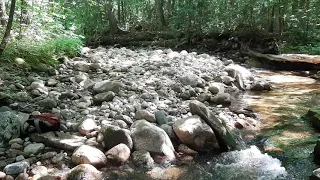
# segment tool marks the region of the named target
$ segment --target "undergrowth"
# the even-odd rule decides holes
[[[57,38],[48,40],[38,41],[33,41],[29,39],[24,39],[16,40],[8,44],[1,58],[2,59],[11,62],[13,62],[15,58],[20,58],[24,59],[27,64],[31,66],[38,66],[42,64],[53,66],[55,66],[58,62],[56,59],[62,56],[66,56],[71,58],[78,55],[83,44],[81,40],[76,38],[59,37]]]

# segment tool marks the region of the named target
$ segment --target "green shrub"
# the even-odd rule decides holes
[[[37,66],[43,64],[49,65],[53,66],[57,64],[56,58],[63,56],[74,57],[78,55],[81,47],[83,45],[81,40],[79,39],[63,37],[59,37],[54,39],[41,41],[33,41],[29,39],[24,39],[16,40],[8,44],[8,45],[3,54],[1,58],[7,60],[12,61],[16,58],[21,58],[25,60],[29,65],[33,66]]]

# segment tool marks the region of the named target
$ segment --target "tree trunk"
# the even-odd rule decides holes
[[[119,29],[117,20],[113,12],[113,9],[112,0],[108,0],[107,5],[107,13],[109,22],[110,34],[116,34],[120,32],[120,29]]]
[[[0,0],[0,21],[1,25],[2,25],[4,26],[7,22],[7,18],[8,18],[6,14],[5,0]]]
[[[11,0],[11,5],[9,15],[9,17],[7,25],[4,36],[0,45],[0,55],[3,54],[4,51],[9,40],[10,36],[10,34],[12,26],[14,14],[16,4],[16,0]]]
[[[155,0],[155,6],[157,15],[157,19],[159,20],[161,27],[165,27],[166,25],[166,23],[164,15],[163,5],[163,3],[164,5],[163,0]]]

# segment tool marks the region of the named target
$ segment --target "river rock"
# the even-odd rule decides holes
[[[140,150],[138,151],[134,151],[131,156],[132,156],[132,160],[135,166],[139,167],[150,168],[154,165],[154,161],[149,152],[144,150]]]
[[[113,165],[120,165],[124,163],[129,159],[130,155],[130,150],[127,145],[123,144],[118,144],[106,152],[107,162]]]
[[[40,153],[45,147],[46,146],[42,143],[35,143],[27,145],[24,149],[24,154],[25,152],[27,156],[28,155],[30,156],[31,154],[36,155]]]
[[[163,124],[167,124],[168,122],[168,120],[165,112],[163,110],[161,111],[157,111],[155,114],[155,118],[157,123],[161,126]]]
[[[132,139],[130,135],[130,131],[123,129],[120,128],[116,126],[110,125],[103,125],[100,131],[102,133],[103,137],[104,147],[108,150],[121,143],[127,145],[131,150],[133,146],[133,142]]]
[[[58,105],[56,100],[49,98],[45,98],[45,99],[38,101],[37,104],[39,106],[43,109],[47,110],[51,110],[53,108],[57,107],[57,105]]]
[[[5,112],[0,112],[0,143],[3,142],[7,142],[11,140],[11,139],[18,138],[20,135],[20,119],[16,114],[15,112],[11,111],[7,111]]]
[[[5,180],[6,174],[4,172],[0,171],[0,180]]]
[[[34,175],[38,174],[42,176],[44,176],[48,174],[48,169],[44,166],[36,166],[32,168],[31,173]]]
[[[98,171],[95,167],[89,164],[81,164],[68,171],[68,172],[65,177],[66,180],[98,180],[103,179],[102,174],[102,172]]]
[[[210,98],[210,102],[216,104],[226,105],[230,105],[231,103],[231,95],[228,93],[220,93],[222,94],[218,94]]]
[[[255,91],[263,91],[265,90],[270,91],[271,89],[271,84],[265,81],[261,80],[254,82],[251,86],[250,90]]]
[[[56,131],[58,132],[36,133],[30,134],[30,137],[33,142],[42,143],[46,145],[46,146],[53,147],[61,149],[70,151],[71,149],[72,151],[74,150],[78,147],[84,144],[87,139],[86,138],[81,136],[73,135],[67,133]]]
[[[90,69],[88,64],[85,62],[79,62],[74,65],[74,69],[77,71],[85,72],[89,72]]]
[[[214,83],[210,83],[208,90],[213,94],[216,95],[214,94],[219,94],[224,93],[225,89],[224,86],[226,86],[222,83],[218,83],[216,82]]]
[[[29,176],[27,173],[21,173],[14,179],[17,180],[28,180]]]
[[[93,86],[93,90],[95,93],[99,93],[111,91],[115,93],[118,93],[122,87],[123,85],[122,86],[121,82],[117,81],[110,81],[106,80],[106,81],[99,82],[97,83]]]
[[[174,122],[173,129],[175,133],[183,144],[185,144],[196,150],[201,151],[210,151],[214,149],[219,149],[219,144],[218,146],[217,140],[214,133],[210,127],[204,122],[202,122],[201,118],[196,115],[185,118],[181,119],[180,119]]]
[[[193,74],[189,74],[187,75],[181,76],[179,79],[182,84],[185,85],[190,85],[192,87],[196,87],[199,81],[198,82],[199,78],[197,75]]]
[[[132,138],[134,143],[134,146],[135,150],[144,150],[155,153],[160,153],[166,155],[168,158],[173,159],[175,158],[175,152],[174,148],[170,139],[164,130],[156,126],[145,120],[139,120],[135,122],[134,122],[131,127]]]
[[[20,161],[20,162],[13,163],[6,166],[3,171],[8,175],[17,175],[21,173],[26,172],[27,170],[30,166],[28,162],[24,161]]]
[[[79,124],[78,129],[80,134],[85,136],[86,135],[93,131],[95,130],[93,129],[95,129],[97,125],[94,119],[89,118],[84,120]]]
[[[107,101],[105,102],[111,101],[113,100],[116,94],[114,92],[110,91],[108,91],[108,92],[96,94],[93,98],[94,103],[100,105],[102,102]]]
[[[155,116],[146,110],[138,110],[135,114],[135,119],[138,120],[143,120],[143,119],[153,123],[157,122],[156,121],[156,120]]]
[[[180,144],[178,147],[178,152],[180,152],[187,155],[195,156],[199,153],[198,152],[190,148],[184,144]]]
[[[103,152],[96,148],[86,145],[82,145],[73,152],[71,159],[72,159],[72,163],[76,165],[83,164],[88,164],[92,165],[96,167],[104,167],[106,164],[107,159]]]
[[[304,115],[301,117],[304,119],[310,122],[311,122],[312,126],[318,130],[320,130],[320,107],[315,107],[313,108],[308,110],[308,112]]]
[[[209,125],[213,131],[217,139],[219,146],[222,151],[226,151],[234,149],[237,149],[237,143],[233,135],[226,126],[226,125],[219,120],[212,111],[211,111],[202,103],[198,101],[191,101],[189,104],[190,111],[193,115],[197,115]]]

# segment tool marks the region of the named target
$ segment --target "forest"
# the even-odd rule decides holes
[[[320,180],[320,21],[320,0],[20,0],[0,0],[0,180],[86,180],[118,179],[191,180],[195,179],[240,180],[279,180],[283,179]]]

